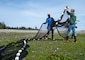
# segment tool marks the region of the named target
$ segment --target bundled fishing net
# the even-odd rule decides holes
[[[23,56],[24,58],[28,53],[26,50],[27,47],[28,49],[29,45],[27,45],[26,40],[27,39],[22,39],[16,42],[13,42],[6,45],[1,46],[0,49],[0,60],[19,60],[17,59],[21,60],[22,60]],[[16,59],[17,56],[19,58]]]

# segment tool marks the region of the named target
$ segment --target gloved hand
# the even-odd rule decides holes
[[[45,22],[42,24],[47,24]]]
[[[68,11],[69,7],[67,6],[66,5],[65,10]]]
[[[78,28],[76,25],[75,28]]]

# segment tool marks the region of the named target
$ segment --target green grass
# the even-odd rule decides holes
[[[37,40],[32,41],[28,41],[28,43],[30,46],[31,47],[27,49],[28,53],[28,55],[23,59],[26,60],[85,60],[85,34],[78,34],[77,39],[77,43],[74,43],[72,39],[69,39],[69,42],[65,42],[62,40],[54,40],[56,41],[50,40],[43,40],[35,41]],[[29,34],[27,33],[0,33],[0,46],[6,44],[10,43],[11,42],[16,42],[16,41],[21,39],[24,38],[28,38],[29,36]],[[56,38],[58,38],[57,36]]]

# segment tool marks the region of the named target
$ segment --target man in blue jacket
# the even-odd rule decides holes
[[[51,18],[49,13],[48,15],[48,18],[46,18],[46,22],[43,24],[46,24],[47,22],[48,26],[47,27],[48,31],[46,37],[47,38],[50,33],[51,30],[52,33],[52,41],[53,39],[54,29],[53,31],[54,22],[55,22],[52,16]]]

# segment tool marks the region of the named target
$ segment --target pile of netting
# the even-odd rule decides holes
[[[27,39],[22,39],[16,42],[12,42],[6,45],[0,46],[0,60],[21,60],[29,53],[25,50],[30,46],[27,44]]]
[[[48,31],[47,28],[47,24],[42,24],[40,28],[36,34],[35,33],[35,37],[34,35],[31,37],[27,39],[22,39],[16,42],[13,42],[6,45],[0,46],[0,60],[22,60],[23,58],[24,57],[29,53],[25,50],[30,46],[27,44],[30,39],[30,41],[33,40],[43,40],[45,37]],[[52,28],[55,30],[54,34],[56,37],[57,39],[60,35],[60,37],[65,38],[66,36],[66,32],[67,30],[69,17],[65,10],[64,11],[61,16],[57,21],[56,20],[54,25],[56,25]],[[30,35],[29,34],[29,36],[30,36]],[[49,37],[50,37],[50,36],[49,35]]]

